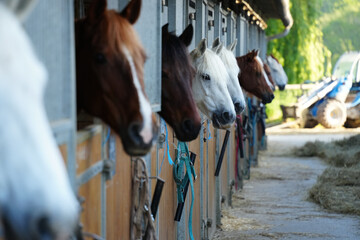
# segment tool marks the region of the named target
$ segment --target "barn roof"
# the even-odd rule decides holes
[[[293,20],[290,12],[289,1],[290,0],[247,0],[247,1],[258,14],[266,21],[272,18],[281,20],[286,28],[291,27],[293,23]]]

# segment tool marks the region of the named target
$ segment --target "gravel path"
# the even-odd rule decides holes
[[[292,147],[301,146],[308,141],[318,140],[329,141],[353,134],[349,132],[333,134],[298,134],[272,135],[268,136],[268,150],[261,153],[259,160],[259,167],[252,168],[251,179],[245,182],[243,191],[235,193],[233,197],[233,208],[223,209],[222,227],[216,233],[214,239],[242,239],[246,240],[287,239],[301,240],[314,239],[318,240],[337,239],[343,239],[360,240],[360,218],[357,216],[337,214],[326,211],[316,204],[307,200],[307,193],[326,166],[319,158],[299,158],[292,155]]]

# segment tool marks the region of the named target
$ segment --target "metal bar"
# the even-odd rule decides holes
[[[216,177],[219,176],[220,171],[223,159],[227,145],[230,133],[230,131],[228,130],[226,130],[225,138],[224,139],[220,154],[219,159],[217,163],[215,174]]]

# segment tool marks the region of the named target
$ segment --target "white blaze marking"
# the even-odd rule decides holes
[[[268,78],[268,77],[265,71],[264,72],[264,67],[262,66],[264,66],[262,61],[260,57],[258,56],[256,56],[256,58],[261,65],[262,67],[262,73],[269,87],[273,88],[276,86],[273,86],[273,85]]]
[[[149,143],[152,139],[153,138],[152,133],[152,121],[151,117],[152,113],[151,106],[149,102],[146,98],[142,90],[136,71],[132,56],[126,47],[123,48],[126,57],[129,63],[134,82],[138,95],[139,98],[140,112],[142,116],[143,120],[143,127],[141,131],[140,132],[141,137],[142,136],[144,144],[145,143]]]

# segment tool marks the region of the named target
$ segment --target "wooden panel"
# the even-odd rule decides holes
[[[132,163],[130,157],[124,152],[120,138],[116,136],[116,173],[112,180],[107,182],[106,186],[107,188],[107,208],[106,212],[107,216],[107,229],[106,227],[107,235],[107,239],[129,239],[130,237],[131,197],[132,193],[131,189],[132,181]]]
[[[165,155],[165,157],[159,177],[166,181],[165,182],[157,216],[158,220],[159,228],[159,239],[176,239],[176,222],[174,221],[174,217],[176,210],[177,204],[176,185],[173,179],[173,168],[168,162],[167,156]],[[174,136],[173,130],[168,125],[169,138],[168,136],[169,145],[169,149],[172,159],[175,160],[174,140],[173,136]],[[159,150],[159,158],[160,166],[162,161],[164,154],[167,154],[164,150],[165,150],[165,145],[164,148]]]
[[[189,143],[189,150],[193,152],[197,155],[195,163],[195,170],[197,177],[196,181],[194,183],[194,203],[193,208],[192,223],[193,233],[194,239],[201,239],[201,227],[200,222],[201,224],[200,207],[200,162],[200,141],[204,141],[200,138],[200,133],[198,137],[198,138]],[[191,191],[190,186],[187,195],[187,204],[186,209],[188,213],[190,211],[191,197]],[[188,217],[189,215],[187,213],[186,224],[188,221]]]
[[[101,186],[101,177],[102,176],[98,175],[87,183],[79,187],[79,196],[83,197],[85,201],[82,206],[83,207],[83,211],[81,215],[81,221],[84,226],[84,231],[100,235],[101,231],[101,198],[100,194]],[[101,134],[99,133],[81,143],[77,145],[77,176],[95,163],[101,160]]]
[[[216,228],[216,205],[215,198],[216,200],[215,193],[216,195],[215,186],[216,186],[215,182],[216,178],[214,175],[216,167],[216,141],[215,137],[212,137],[214,138],[209,141],[208,142],[208,159],[209,163],[208,164],[209,168],[208,173],[209,171],[208,182],[208,195],[207,200],[208,198],[206,213],[207,211],[207,219],[211,219],[212,223],[212,224],[211,228],[207,231],[210,236],[215,232]],[[211,126],[210,131],[211,129],[211,136],[215,136],[215,132],[216,130]]]

